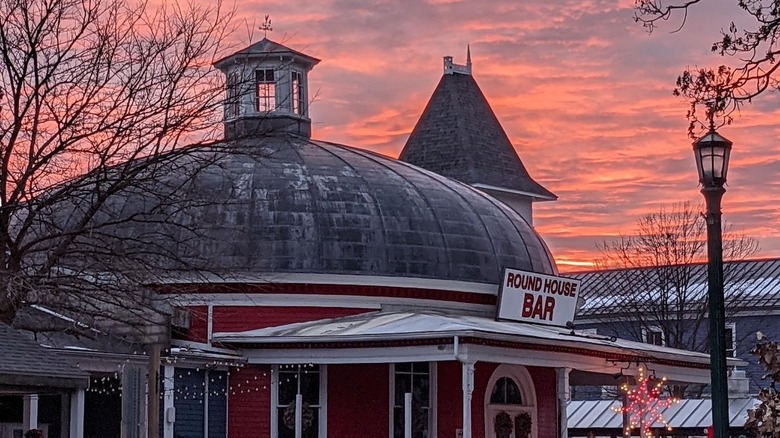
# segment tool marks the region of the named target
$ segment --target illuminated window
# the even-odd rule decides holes
[[[302,73],[294,71],[291,74],[291,102],[293,114],[302,115],[306,115],[306,107],[303,76]]]
[[[276,108],[276,92],[275,73],[273,69],[256,70],[256,110],[259,112],[265,112],[274,111]]]
[[[395,364],[394,372],[393,425],[392,436],[396,438],[403,438],[405,426],[405,393],[411,393],[412,397],[411,415],[412,419],[412,438],[427,438],[430,434],[432,418],[431,413],[431,371],[429,362],[417,362],[415,363],[401,363]]]

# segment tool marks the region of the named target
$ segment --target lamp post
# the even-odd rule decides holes
[[[725,335],[724,285],[722,251],[721,200],[725,192],[724,185],[726,178],[732,142],[716,132],[712,125],[706,134],[694,142],[693,146],[700,182],[702,186],[701,192],[705,198],[706,208],[708,271],[709,327],[709,339],[711,363],[712,422],[713,438],[725,438],[729,437],[728,392]]]

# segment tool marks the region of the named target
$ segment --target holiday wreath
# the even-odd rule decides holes
[[[284,411],[283,416],[283,422],[286,427],[291,430],[295,430],[295,413],[296,407],[294,403],[288,406]],[[302,430],[307,430],[312,424],[314,416],[313,411],[307,403],[302,403]]]

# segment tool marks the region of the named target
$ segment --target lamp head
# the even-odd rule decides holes
[[[703,187],[722,187],[726,181],[731,148],[733,143],[718,133],[713,127],[706,134],[694,142],[693,146],[699,178],[699,181]]]

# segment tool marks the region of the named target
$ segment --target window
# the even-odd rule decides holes
[[[430,364],[426,362],[417,362],[415,363],[401,363],[395,364],[394,375],[393,419],[392,423],[393,427],[392,436],[398,438],[404,438],[405,414],[405,393],[412,393],[412,438],[426,438],[430,436],[429,432],[432,428],[431,402],[431,373]]]
[[[256,110],[259,112],[265,112],[274,111],[276,108],[276,87],[274,71],[273,69],[262,69],[256,71]]]
[[[226,82],[227,94],[225,109],[225,115],[226,119],[237,117],[239,115],[240,105],[239,80],[239,76],[238,72],[234,71],[228,74]]]
[[[737,357],[737,352],[736,345],[737,347],[736,336],[736,323],[726,323],[725,328],[725,332],[726,340],[725,338],[726,354],[727,357]]]
[[[665,338],[663,331],[660,327],[654,326],[652,327],[642,328],[643,338],[644,342],[650,344],[661,346],[666,345]]]
[[[294,71],[291,74],[291,102],[293,114],[302,115],[306,115],[306,107],[303,76],[302,73]]]
[[[493,388],[490,399],[490,404],[505,404],[522,405],[523,403],[519,388],[515,382],[509,377],[501,377],[496,383]]]
[[[301,394],[303,403],[302,416],[302,438],[318,438],[320,434],[322,404],[321,399],[321,371],[319,365],[283,365],[278,368],[276,391],[276,438],[295,438],[296,398],[297,394]]]

